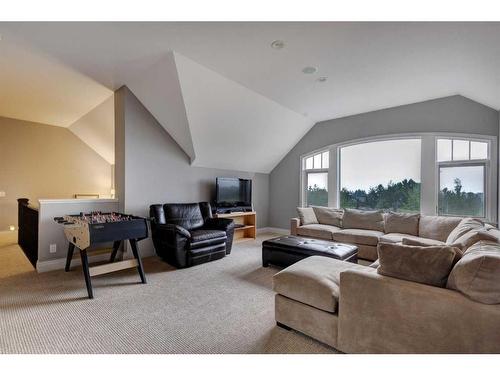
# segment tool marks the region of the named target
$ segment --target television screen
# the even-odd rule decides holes
[[[251,206],[251,180],[235,178],[217,178],[216,183],[216,203],[220,206]]]

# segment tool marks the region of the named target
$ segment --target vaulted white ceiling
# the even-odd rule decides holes
[[[235,145],[243,152],[224,168],[238,169],[246,159],[250,149],[258,149],[259,157],[245,164],[245,169],[268,171],[314,122],[454,94],[460,94],[496,109],[500,109],[500,23],[298,23],[0,23],[0,115],[65,126],[69,126],[108,97],[112,91],[126,83],[170,133],[198,166],[223,167],[213,148],[214,139],[226,141],[245,132],[251,107],[255,109],[254,133],[248,142]],[[270,146],[269,134],[282,134],[278,156]],[[286,45],[281,51],[270,48],[271,41],[281,39]],[[306,66],[318,67],[317,74],[305,75],[300,71]],[[176,51],[178,58],[170,59],[170,72],[167,67],[170,51]],[[178,86],[161,87],[172,79],[178,79]],[[165,96],[163,112],[156,94]],[[325,83],[316,81],[319,76],[329,77]],[[165,110],[173,103],[177,103],[174,110]],[[202,136],[210,128],[215,132]],[[185,114],[181,111],[180,103],[184,104]],[[238,118],[238,110],[246,115]]]

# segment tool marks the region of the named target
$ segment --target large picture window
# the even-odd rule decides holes
[[[420,163],[421,143],[420,139],[397,139],[393,140],[369,142],[340,148],[340,208],[375,209],[389,209],[394,211],[411,212],[420,212]]]

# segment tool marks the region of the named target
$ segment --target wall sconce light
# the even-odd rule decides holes
[[[15,231],[15,226],[14,225],[10,225],[9,228],[10,231]]]

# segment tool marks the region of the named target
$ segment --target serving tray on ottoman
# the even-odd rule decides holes
[[[315,255],[328,257],[353,263],[357,263],[357,258],[358,248],[353,245],[309,238],[288,235],[267,240],[262,243],[262,261],[263,267],[267,267],[269,264],[273,264],[286,267],[305,258]]]

